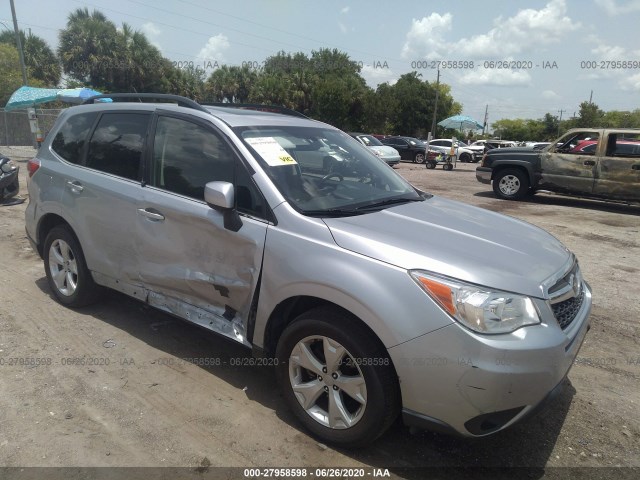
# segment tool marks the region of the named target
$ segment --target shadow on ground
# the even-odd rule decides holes
[[[338,449],[341,453],[374,468],[383,468],[403,478],[425,478],[425,471],[445,477],[451,472],[458,478],[476,478],[481,468],[527,467],[527,478],[538,478],[544,474],[544,468],[552,452],[573,398],[575,391],[568,380],[563,391],[546,410],[504,432],[481,439],[464,439],[428,432],[411,433],[399,420],[379,439],[367,448],[356,450]],[[199,367],[240,390],[245,387],[249,399],[275,411],[280,419],[304,434],[308,435],[285,405],[277,387],[273,367],[229,366],[230,359],[251,359],[251,352],[240,345],[150,307],[119,293],[107,291],[100,303],[82,310],[83,314],[90,315],[131,335],[160,351],[179,358],[203,358],[220,357],[225,366],[205,366]],[[54,299],[44,277],[35,282],[43,293]]]

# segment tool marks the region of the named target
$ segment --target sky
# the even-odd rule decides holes
[[[160,51],[177,65],[192,64],[209,70],[221,64],[260,66],[267,57],[280,51],[309,53],[320,48],[336,48],[346,53],[363,68],[361,73],[372,88],[383,82],[394,83],[400,75],[415,70],[426,80],[434,82],[440,65],[440,81],[449,85],[454,99],[463,104],[463,114],[471,116],[482,123],[487,110],[489,123],[506,118],[541,118],[546,113],[566,118],[578,113],[580,102],[591,99],[603,110],[632,110],[640,108],[640,45],[638,34],[640,22],[640,0],[538,0],[518,1],[472,0],[368,1],[218,0],[214,2],[203,0],[14,0],[19,26],[45,39],[53,49],[57,48],[59,31],[65,27],[69,13],[78,8],[98,9],[117,25],[126,23],[143,32]],[[4,1],[0,7],[0,28],[13,28],[9,1]]]

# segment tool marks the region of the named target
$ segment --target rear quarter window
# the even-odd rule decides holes
[[[52,148],[54,152],[67,161],[71,163],[77,164],[81,163],[83,151],[88,136],[98,114],[96,111],[74,115],[66,119],[60,129],[56,134],[52,142]]]

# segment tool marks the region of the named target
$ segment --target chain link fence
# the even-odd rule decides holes
[[[0,110],[0,145],[5,146],[31,146],[35,145],[35,134],[31,130],[27,114],[27,110],[23,109],[7,111],[2,107]],[[62,109],[40,109],[36,108],[36,113],[41,132],[45,136],[53,126],[55,121]]]

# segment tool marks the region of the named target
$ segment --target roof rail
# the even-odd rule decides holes
[[[275,113],[303,118],[310,118],[299,112],[282,106],[274,105],[255,104],[243,103],[202,103],[201,105],[218,107],[235,108],[246,110],[252,110],[264,112]]]
[[[85,100],[82,104],[93,104],[97,99],[104,98],[108,98],[114,101],[132,102],[137,101],[142,102],[142,99],[146,99],[161,100],[167,103],[171,102],[176,103],[180,106],[202,111],[209,113],[205,108],[193,100],[182,96],[170,94],[146,93],[112,93],[93,96]]]

